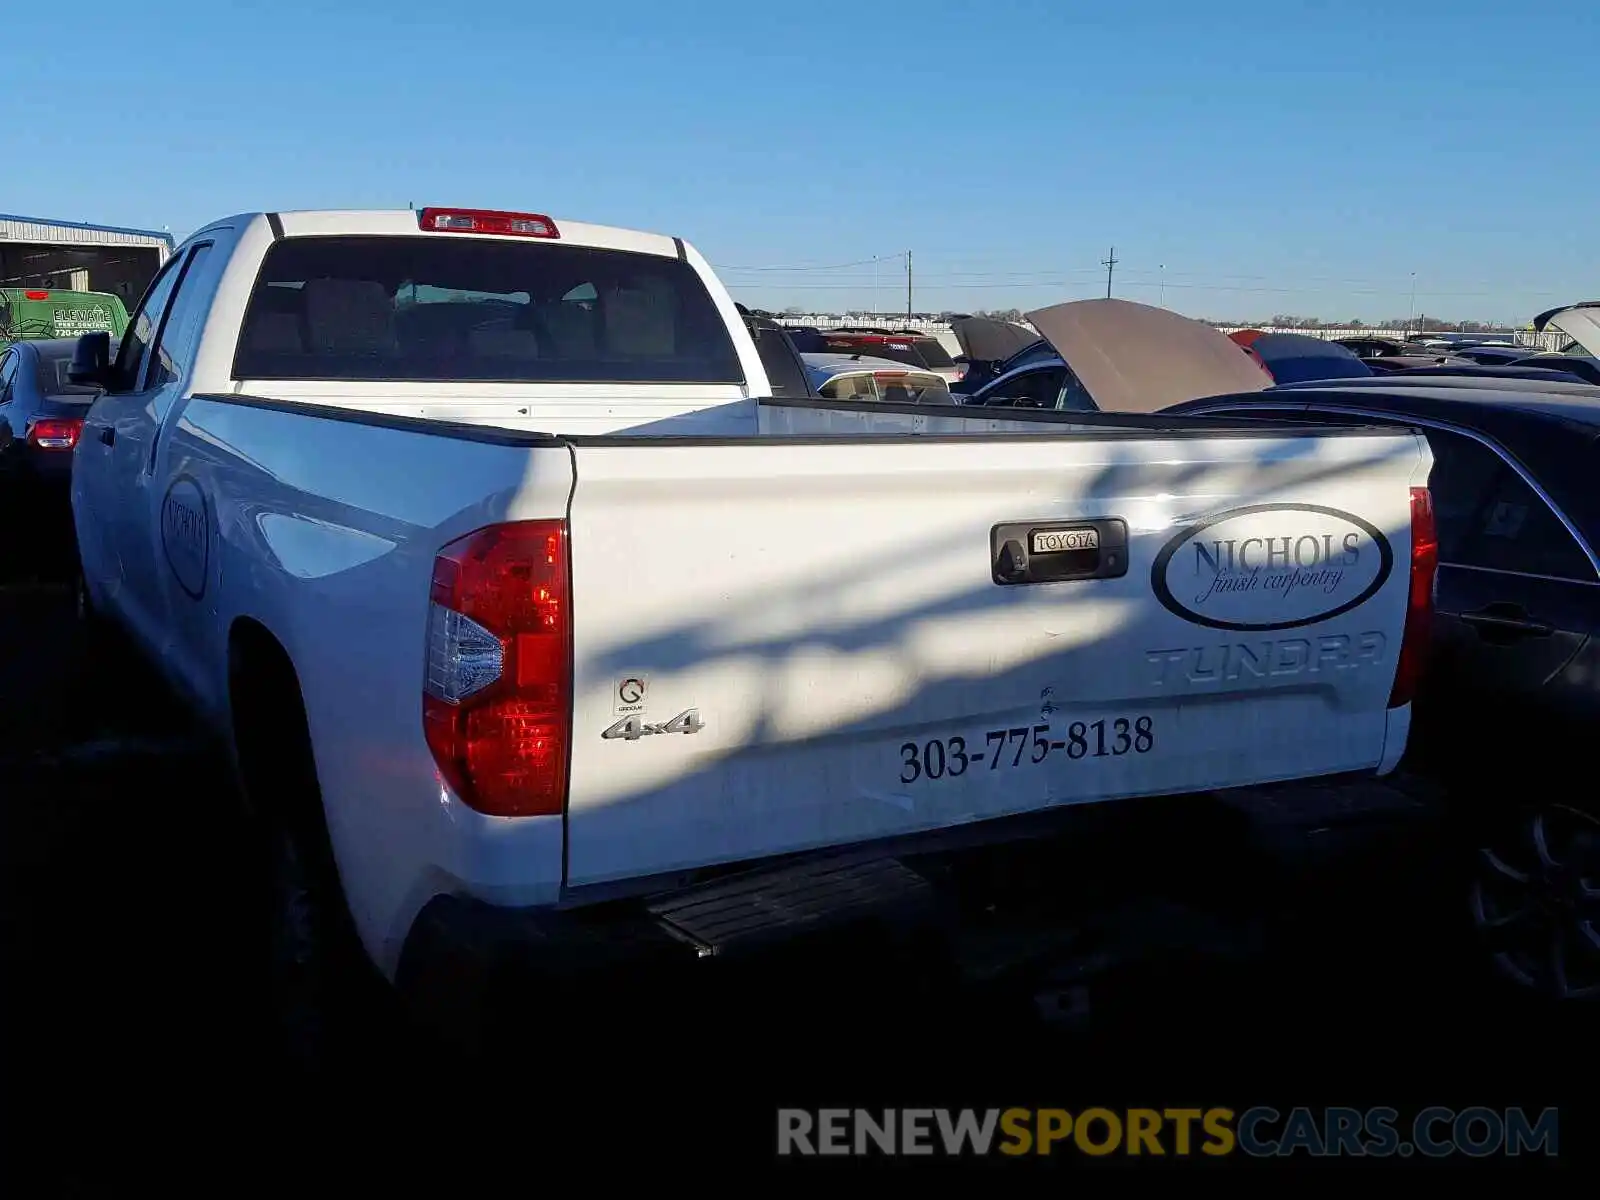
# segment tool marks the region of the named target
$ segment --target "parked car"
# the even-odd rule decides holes
[[[1447,369],[1429,368],[1397,373],[1376,375],[1369,379],[1348,379],[1336,381],[1341,389],[1374,389],[1378,391],[1408,386],[1432,389],[1474,389],[1499,393],[1516,392],[1537,395],[1573,395],[1593,400],[1597,395],[1596,386],[1575,376],[1555,371],[1513,371],[1508,374],[1504,368],[1468,368]],[[1317,389],[1327,385],[1327,381],[1314,380],[1276,386],[1273,391]]]
[[[823,331],[815,327],[805,326],[784,326],[786,332],[797,351],[801,353],[815,353],[824,352],[825,343]]]
[[[521,214],[427,207],[418,212],[251,213],[206,224],[180,246],[152,283],[115,358],[103,333],[80,339],[71,377],[101,387],[77,447],[71,494],[81,553],[80,605],[92,629],[121,628],[224,743],[251,802],[274,830],[281,931],[311,1012],[318,980],[369,963],[454,1030],[475,1031],[479,986],[520,976],[515,1023],[577,1020],[552,989],[589,969],[652,962],[685,964],[899,904],[933,886],[898,860],[933,837],[949,849],[1021,835],[1007,817],[1060,820],[1075,805],[1328,774],[1386,774],[1404,753],[1418,633],[1429,610],[1426,444],[1406,429],[1352,439],[1342,431],[1241,421],[1219,456],[1212,434],[1153,416],[981,412],[800,398],[775,399],[744,320],[700,253],[682,239]],[[1271,543],[1263,588],[1240,586],[1236,565]]]
[[[1600,999],[1600,811],[1586,782],[1593,734],[1600,712],[1600,495],[1594,487],[1600,432],[1600,389],[1546,393],[1532,385],[1516,390],[1389,386],[1355,392],[1339,387],[1205,400],[1174,406],[1172,416],[1212,415],[1361,425],[1396,423],[1425,432],[1435,457],[1430,480],[1438,545],[1433,652],[1418,694],[1411,757],[1445,780],[1467,815],[1479,853],[1469,887],[1470,912],[1489,958],[1507,980],[1556,999]]]
[[[1570,338],[1554,355],[1542,354],[1523,360],[1524,365],[1551,365],[1600,383],[1600,300],[1561,306],[1538,314],[1531,323],[1537,332],[1559,332]]]
[[[1406,346],[1402,343],[1393,339],[1376,336],[1353,336],[1346,338],[1334,339],[1335,343],[1344,346],[1364,359],[1401,356],[1408,353]]]
[[[1033,342],[998,362],[980,362],[975,365],[970,363],[961,381],[952,386],[952,391],[960,397],[968,397],[984,389],[991,382],[1023,367],[1058,360],[1059,356],[1046,340],[1037,337]]]
[[[1383,373],[1388,379],[1403,381],[1411,379],[1452,378],[1477,378],[1503,380],[1516,379],[1570,383],[1590,383],[1581,376],[1570,371],[1542,366],[1520,365],[1503,365],[1483,366],[1468,361],[1449,365],[1415,367]]]
[[[86,412],[98,391],[69,382],[65,375],[77,339],[25,340],[0,350],[0,504],[10,519],[3,569],[8,576],[20,572],[51,577],[65,570],[68,580],[76,562],[69,489],[72,461]]]
[[[120,297],[111,293],[63,290],[18,288],[0,288],[0,346],[22,340],[47,340],[61,338],[75,338],[86,332],[105,331],[113,338],[121,338],[127,326],[128,315]]]
[[[791,333],[771,318],[753,313],[742,305],[736,305],[760,356],[772,395],[777,398],[790,398],[816,395]]]
[[[1520,359],[1510,365],[1519,369],[1533,369],[1572,376],[1592,385],[1600,385],[1600,359],[1592,355],[1576,353],[1546,353]]]
[[[1029,322],[1041,333],[1046,352],[1030,347],[1015,365],[962,400],[964,406],[1091,412],[1154,412],[1176,402],[1208,395],[1272,386],[1274,381],[1260,361],[1242,353],[1235,343],[1214,328],[1164,309],[1113,298],[1070,302],[1026,314]]]
[[[802,356],[812,394],[826,399],[905,404],[955,404],[945,379],[930,371],[915,371],[894,360],[844,354],[806,354]]]
[[[1236,331],[1228,337],[1251,352],[1276,383],[1371,377],[1373,370],[1350,349],[1335,342],[1300,334],[1269,332],[1257,329]]]
[[[1533,329],[1540,333],[1552,331],[1564,334],[1572,340],[1560,349],[1561,353],[1600,354],[1600,300],[1561,305],[1536,315],[1532,322]]]
[[[845,328],[823,331],[817,352],[868,355],[937,374],[949,385],[958,384],[964,372],[936,337],[911,331]]]
[[[1422,369],[1445,368],[1472,368],[1478,366],[1472,360],[1453,354],[1442,352],[1427,353],[1414,351],[1399,355],[1386,355],[1365,360],[1374,371],[1387,374]]]
[[[1453,348],[1453,353],[1460,357],[1466,358],[1480,365],[1492,366],[1501,365],[1513,365],[1528,357],[1528,348],[1505,343],[1461,345]]]
[[[961,351],[956,360],[963,368],[963,375],[953,389],[965,393],[970,393],[1014,366],[1022,365],[1017,356],[1042,348],[1046,355],[1053,353],[1034,330],[1015,323],[965,315],[951,318],[951,330]]]

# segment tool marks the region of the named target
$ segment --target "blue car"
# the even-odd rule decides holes
[[[75,338],[18,341],[0,352],[0,500],[14,530],[24,530],[32,546],[8,545],[5,556],[13,569],[6,573],[39,576],[75,561],[76,547],[70,503],[70,484],[73,455],[87,412],[99,390],[69,383],[65,375],[76,343]]]

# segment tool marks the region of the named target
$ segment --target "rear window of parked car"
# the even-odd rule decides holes
[[[848,335],[824,336],[823,350],[827,352],[861,354],[903,363],[910,366],[936,370],[954,368],[954,362],[935,339],[917,336],[896,337]]]
[[[70,364],[71,354],[69,350],[56,355],[39,353],[36,366],[36,380],[39,394],[68,401],[88,402],[100,393],[98,388],[71,383],[67,377],[67,370]]]
[[[744,376],[733,341],[704,284],[688,264],[676,258],[542,242],[538,244],[419,235],[291,238],[277,243],[266,254],[246,312],[233,370],[234,378],[387,381],[471,381],[528,383],[744,383]]]
[[[953,399],[944,380],[938,376],[913,373],[894,375],[883,372],[860,372],[835,376],[819,388],[820,397],[831,400],[878,402],[900,404],[937,403],[954,404]]]

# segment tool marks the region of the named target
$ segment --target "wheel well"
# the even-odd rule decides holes
[[[286,801],[315,798],[315,770],[303,700],[294,664],[281,643],[263,624],[243,617],[235,622],[229,634],[228,669],[229,703],[233,738],[240,774],[250,803],[265,814],[304,819],[308,814],[282,812]]]

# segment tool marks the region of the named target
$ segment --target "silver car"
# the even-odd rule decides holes
[[[855,354],[833,353],[806,353],[801,356],[813,391],[822,399],[901,404],[955,404],[947,380],[930,370],[919,370],[896,361]]]

